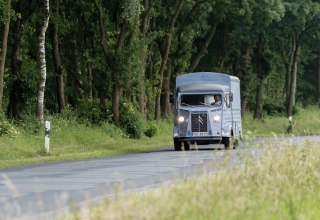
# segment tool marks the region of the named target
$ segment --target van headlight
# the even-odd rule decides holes
[[[215,122],[219,122],[220,120],[220,116],[219,115],[215,115],[213,118],[214,123]]]
[[[178,122],[181,123],[185,121],[185,118],[183,116],[179,116],[178,118]]]

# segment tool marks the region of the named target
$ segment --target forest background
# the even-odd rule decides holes
[[[291,116],[301,108],[316,105],[320,106],[320,0],[188,0],[113,0],[109,1],[95,0],[51,0],[0,0],[0,40],[1,44],[0,87],[1,135],[12,134],[10,123],[24,123],[37,118],[41,121],[47,117],[73,114],[79,121],[95,125],[109,123],[121,128],[132,138],[139,138],[144,131],[151,137],[154,132],[151,126],[147,131],[142,130],[142,124],[172,117],[170,98],[176,76],[188,72],[202,71],[226,73],[240,77],[241,83],[241,97],[242,113],[252,110],[254,119],[261,119],[264,114],[287,116]]]

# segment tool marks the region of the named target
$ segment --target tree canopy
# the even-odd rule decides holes
[[[67,108],[92,118],[93,111],[97,115],[95,122],[101,120],[111,121],[117,125],[122,125],[125,112],[120,110],[128,107],[127,103],[144,118],[158,120],[162,117],[171,117],[170,94],[174,86],[174,80],[177,75],[193,71],[223,72],[240,77],[242,91],[241,95],[243,112],[247,110],[255,111],[255,118],[261,118],[263,112],[292,115],[297,104],[308,105],[320,103],[320,60],[320,2],[316,0],[249,0],[245,1],[217,0],[179,0],[175,1],[161,0],[112,0],[108,1],[94,0],[90,1],[76,0],[52,0],[50,4],[50,16],[45,45],[47,76],[44,91],[44,109],[47,114],[63,113]],[[4,66],[2,73],[3,82],[2,86],[1,109],[9,118],[18,119],[25,114],[36,114],[37,100],[40,79],[39,46],[38,38],[43,24],[43,1],[33,0],[0,0],[0,39],[6,58],[0,58]],[[7,35],[4,27],[10,27]]]

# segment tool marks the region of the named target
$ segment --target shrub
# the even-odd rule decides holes
[[[280,103],[281,104],[277,103],[273,103],[269,102],[271,103],[266,103],[263,108],[264,108],[264,109],[267,113],[267,114],[272,116],[279,115],[284,115],[286,111],[286,109],[284,105]]]
[[[102,117],[103,113],[102,114],[99,104],[100,103],[96,100],[89,101],[84,99],[82,100],[80,100],[75,110],[78,117],[82,122],[86,122],[86,121],[92,124],[95,124],[100,125],[102,121]]]
[[[26,113],[24,113],[20,115],[20,118],[18,122],[17,120],[17,124],[22,128],[24,132],[34,135],[39,134],[44,131],[44,127],[42,123],[37,119],[35,115]]]
[[[147,127],[144,133],[146,136],[150,138],[156,135],[157,134],[159,129],[157,124],[154,122],[150,122]]]
[[[6,118],[3,114],[0,114],[0,136],[7,136],[11,138],[17,137],[20,133],[19,132]]]
[[[121,128],[125,131],[130,138],[138,139],[141,138],[141,137],[143,133],[144,121],[142,116],[132,103],[122,102],[121,101],[120,110],[120,124]]]

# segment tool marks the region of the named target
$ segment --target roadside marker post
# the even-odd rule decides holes
[[[50,137],[50,123],[49,121],[45,121],[45,148],[47,153],[49,153]]]

